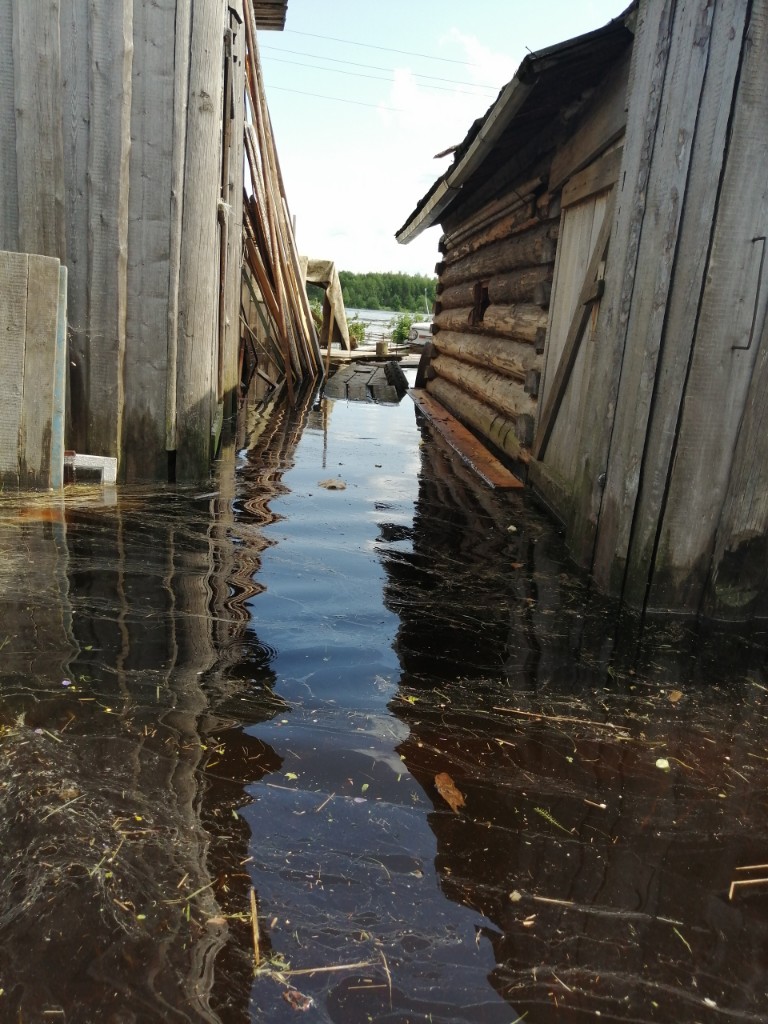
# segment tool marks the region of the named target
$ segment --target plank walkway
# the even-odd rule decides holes
[[[408,388],[407,381],[397,362],[390,361],[383,364],[357,363],[342,367],[328,380],[324,392],[325,397],[335,399],[346,399],[354,401],[370,401],[397,404],[406,393]]]
[[[408,390],[416,406],[430,421],[464,462],[473,469],[488,486],[497,489],[520,489],[524,487],[523,482],[484,447],[480,441],[437,401],[422,388]]]

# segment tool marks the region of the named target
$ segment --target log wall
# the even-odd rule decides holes
[[[430,365],[427,389],[459,418],[512,460],[527,460],[531,444],[558,233],[559,199],[547,192],[543,176],[536,176],[489,202],[464,221],[459,221],[441,240],[442,261],[437,267],[439,278],[433,325],[434,355]]]

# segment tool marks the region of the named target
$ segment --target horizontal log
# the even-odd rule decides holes
[[[536,266],[554,262],[556,247],[557,227],[553,224],[543,223],[529,230],[491,244],[449,265],[443,261],[440,274],[442,285],[448,287],[472,279],[481,279],[525,267]]]
[[[439,306],[439,310],[444,310],[465,307],[470,307],[474,305],[476,281],[471,280],[466,282],[446,288],[438,288],[437,298],[436,300]]]
[[[488,281],[488,298],[492,304],[530,303],[542,307],[548,307],[551,291],[551,284],[553,277],[553,265],[547,264],[542,266],[526,268],[495,276]]]
[[[467,256],[492,243],[509,237],[515,234],[527,231],[541,223],[540,219],[535,216],[535,204],[533,198],[512,213],[474,232],[468,237],[452,245],[448,243],[444,251],[446,264],[449,264]]]
[[[472,324],[473,307],[462,307],[455,309],[442,309],[435,317],[433,322],[436,328],[467,333],[495,335],[535,344],[538,330],[547,326],[548,314],[538,306],[522,303],[512,305],[491,305],[485,311],[482,320]]]
[[[488,369],[484,369],[468,363],[462,362],[445,355],[438,355],[431,361],[436,377],[444,379],[461,388],[473,397],[496,409],[511,418],[526,414],[534,417],[536,410],[536,403],[519,382]]]
[[[542,174],[522,182],[516,183],[514,190],[507,188],[504,195],[487,203],[472,214],[463,218],[455,229],[447,231],[444,237],[447,250],[459,244],[475,232],[484,229],[494,222],[524,207],[528,207],[537,202],[536,195],[542,189],[545,179]]]
[[[427,391],[459,419],[511,459],[527,461],[529,457],[519,441],[516,431],[516,423],[486,404],[474,398],[448,380],[437,378],[427,384]]]
[[[523,383],[531,370],[538,370],[541,366],[541,358],[530,344],[497,337],[488,337],[441,330],[434,338],[432,344],[436,352],[478,366],[490,368],[501,374]]]

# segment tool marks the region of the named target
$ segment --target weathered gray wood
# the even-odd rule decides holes
[[[618,182],[612,234],[612,259],[606,270],[606,284],[594,337],[584,372],[590,383],[589,403],[585,403],[577,439],[579,456],[564,479],[573,492],[572,517],[567,526],[568,544],[575,559],[586,566],[592,562],[597,521],[601,513],[603,496],[602,477],[606,470],[629,317],[638,265],[638,256],[645,213],[653,144],[657,129],[672,31],[673,0],[664,0],[639,7],[630,76],[628,118],[621,173]],[[655,266],[655,256],[651,256],[651,267]]]
[[[222,86],[223,10],[217,0],[197,0],[193,9],[186,153],[183,204],[183,230],[181,247],[177,395],[177,476],[179,480],[204,478],[208,471],[211,453],[212,395],[214,388],[211,354],[215,344],[217,204],[219,189],[220,148],[219,143],[222,103]]]
[[[535,343],[537,331],[547,325],[547,313],[538,306],[522,303],[511,305],[492,305],[486,309],[482,320],[472,324],[473,307],[443,310],[434,317],[434,324],[437,328],[461,332],[482,333],[511,338],[531,343]]]
[[[68,270],[68,305],[69,339],[67,410],[67,435],[69,448],[81,451],[87,451],[87,411],[89,232],[89,204],[88,163],[90,120],[88,116],[90,87],[90,0],[62,0],[60,22],[62,64],[66,71],[61,84],[62,127],[65,188],[64,216],[66,240],[66,263]]]
[[[173,142],[171,172],[170,215],[169,282],[167,346],[165,447],[169,452],[177,449],[177,407],[181,256],[185,174],[187,150],[187,126],[189,95],[184,83],[189,83],[192,14],[190,0],[176,0],[175,44],[174,59],[175,75],[173,105]]]
[[[645,447],[646,451],[628,560],[626,598],[637,606],[643,605],[670,474],[683,476],[673,485],[678,523],[674,557],[665,556],[650,598],[660,606],[697,603],[706,579],[706,558],[700,556],[713,545],[715,521],[726,483],[729,462],[744,398],[746,362],[730,350],[729,340],[736,339],[751,313],[754,289],[742,304],[738,300],[740,282],[749,282],[750,245],[745,236],[744,226],[766,205],[766,188],[756,187],[748,168],[768,156],[765,139],[755,147],[760,133],[755,119],[751,148],[748,139],[732,137],[730,157],[737,165],[726,170],[726,191],[739,190],[740,218],[731,222],[730,253],[707,284],[707,272],[730,125],[731,105],[739,67],[747,8],[738,0],[724,0],[715,7],[709,56],[691,148],[691,165],[680,231],[657,376],[658,380]],[[711,336],[700,338],[710,369],[705,382],[700,379],[699,353],[694,356],[695,369],[689,398],[684,398],[702,293],[703,329],[716,309]],[[684,403],[693,451],[675,454],[675,440]],[[761,112],[740,98],[736,105],[736,127],[742,126],[747,109],[759,118]],[[695,563],[700,593],[695,597],[689,571]],[[707,514],[690,517],[691,495]],[[670,583],[686,575],[685,596]],[[763,104],[762,116],[768,124],[768,105]],[[691,457],[698,466],[693,484]],[[760,260],[752,260],[755,271]]]
[[[446,287],[472,279],[481,279],[524,267],[554,262],[556,246],[555,242],[556,232],[550,225],[542,224],[540,226],[487,246],[446,267],[441,275],[441,283]]]
[[[582,339],[591,316],[593,303],[601,297],[602,289],[595,289],[600,266],[605,259],[612,227],[612,207],[610,204],[603,216],[602,224],[588,264],[576,306],[556,368],[552,384],[547,387],[547,403],[542,406],[540,418],[537,426],[534,456],[539,459],[544,456],[561,403],[573,369]]]
[[[658,361],[677,250],[679,232],[695,130],[711,40],[712,8],[710,0],[700,0],[686,5],[678,4],[674,16],[662,97],[649,158],[651,170],[644,199],[645,213],[639,228],[637,275],[621,306],[627,322],[625,349],[595,555],[594,571],[599,584],[611,590],[622,588],[641,474],[644,448],[653,398]]]
[[[717,533],[712,569],[705,607],[706,613],[719,617],[743,619],[748,616],[765,618],[768,614],[768,400],[768,321],[763,320],[762,338],[755,339],[755,346],[759,347],[736,443],[727,490]]]
[[[175,0],[142,0],[134,6],[133,41],[135,58],[132,69],[131,98],[131,136],[143,144],[131,146],[128,239],[126,344],[124,370],[123,458],[120,465],[123,480],[161,479],[167,475],[166,434],[166,383],[168,368],[169,291],[170,283],[169,253],[171,245],[174,174],[174,133],[169,123],[174,106],[175,47],[170,44],[175,35],[177,13]],[[169,45],[156,45],[157,40],[168,40]]]
[[[763,260],[764,242],[754,242],[755,236],[768,236],[768,181],[754,169],[768,165],[768,69],[764,57],[768,43],[768,4],[763,0],[755,4],[746,31],[724,174],[722,178],[711,249],[702,278],[703,291],[679,424],[649,602],[652,608],[685,601],[696,605],[706,584],[709,556],[718,534],[715,570],[727,551],[738,545],[739,523],[749,521],[748,503],[762,475],[738,494],[749,457],[744,447],[744,429],[752,430],[760,412],[753,402],[765,401],[765,392],[754,391],[763,371],[755,364],[768,305],[768,267]],[[727,15],[742,17],[741,5],[716,10],[715,28],[722,33],[730,33]],[[724,50],[725,68],[711,71],[727,83],[732,55]],[[728,49],[741,50],[737,21]],[[691,494],[697,495],[696,516],[691,516]],[[718,531],[718,523],[725,501],[729,508]],[[697,195],[697,203],[707,196],[702,186]],[[760,518],[760,498],[753,509]],[[721,99],[728,110],[727,90]],[[709,593],[710,607],[717,596]]]
[[[16,146],[16,123],[13,40],[13,17],[14,5],[13,0],[0,0],[0,95],[0,176],[0,250],[16,251],[18,247],[18,200]]]
[[[238,269],[242,261],[242,233],[243,211],[242,169],[244,160],[245,76],[245,37],[243,0],[234,0],[230,5],[229,22],[233,33],[232,48],[232,100],[231,151],[228,177],[223,198],[229,210],[227,289],[225,299],[225,313],[226,327],[222,357],[222,383],[225,401],[225,415],[232,415],[236,410],[237,391],[239,382],[238,361],[240,336],[239,315],[241,284]],[[233,9],[240,17],[240,24],[231,12]]]
[[[493,446],[513,460],[524,460],[526,455],[516,433],[516,423],[500,414],[497,410],[483,402],[476,399],[448,380],[436,378],[427,383],[427,392],[441,403],[466,425],[475,430],[489,441]]]
[[[53,413],[50,450],[50,487],[59,490],[64,484],[64,465],[67,381],[67,286],[68,272],[66,266],[59,265],[59,281],[55,353],[53,377]]]
[[[550,169],[549,188],[557,191],[568,178],[591,163],[623,134],[627,120],[626,103],[630,56],[628,51],[626,58],[614,68],[606,81],[602,83],[595,96],[579,117],[579,124],[575,131],[556,153]]]
[[[24,169],[18,176],[18,246],[21,251],[65,258],[63,150],[61,122],[61,77],[59,19],[59,0],[31,4],[26,0],[13,0],[13,36],[15,85],[17,169]]]
[[[0,346],[0,484],[3,488],[17,489],[19,485],[19,450],[24,392],[24,362],[27,307],[28,255],[0,251],[0,338],[2,342]]]
[[[59,278],[59,259],[30,255],[28,263],[26,319],[24,335],[24,394],[19,441],[19,486],[23,489],[48,489],[51,485],[51,447],[58,320]]]
[[[623,150],[621,145],[617,145],[570,179],[563,188],[562,195],[562,209],[566,208],[614,185],[620,172]]]
[[[90,0],[91,60],[90,68],[88,182],[89,230],[88,315],[88,355],[87,378],[88,420],[87,453],[117,457],[120,453],[124,392],[123,363],[125,348],[131,87],[133,0],[114,0],[107,7],[96,0]]]
[[[524,414],[534,415],[536,410],[536,402],[525,392],[523,384],[512,378],[498,374],[492,370],[461,361],[450,356],[438,353],[433,359],[431,364],[437,377],[450,382],[465,391],[471,396],[496,409],[511,419]]]
[[[481,367],[490,367],[497,372],[523,383],[526,375],[531,369],[539,369],[542,360],[531,345],[504,338],[466,334],[442,330],[432,338],[435,351]]]

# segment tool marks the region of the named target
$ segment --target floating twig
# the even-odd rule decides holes
[[[529,712],[518,709],[494,706],[494,710],[504,713],[508,713],[515,714],[531,718],[555,722],[585,725],[621,732],[625,732],[627,727],[617,726],[611,723],[580,719],[568,716],[548,715],[541,712]]]
[[[287,970],[279,972],[285,977],[293,977],[303,975],[312,975],[318,973],[328,973],[341,971],[362,969],[376,965],[376,961],[360,961],[360,962],[322,967]]]
[[[768,885],[768,878],[760,878],[758,879],[745,879],[732,881],[729,891],[729,900],[732,900],[736,888],[740,888],[750,886]]]
[[[254,951],[254,969],[258,969],[261,960],[260,951],[257,898],[253,887],[250,888],[250,903],[252,930]]]

